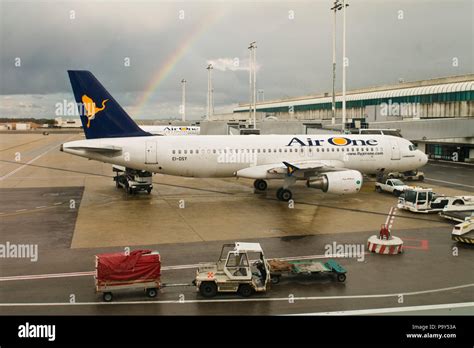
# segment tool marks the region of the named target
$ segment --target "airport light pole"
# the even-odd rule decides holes
[[[206,69],[208,70],[208,86],[207,105],[207,121],[208,119],[209,121],[213,114],[213,98],[212,93],[213,95],[212,84],[212,71],[213,67],[212,64],[209,64]]]
[[[338,10],[341,10],[342,6],[342,4],[338,2],[341,0],[335,0],[334,3],[333,7],[330,9],[334,12],[333,21],[333,47],[332,56],[332,117],[331,124],[333,125],[335,124],[336,112],[335,91],[336,71],[336,15]]]
[[[343,64],[342,69],[343,67],[342,76],[342,130],[343,134],[345,132],[346,116],[346,60],[346,8],[348,4],[346,6],[346,0],[342,0],[343,23]]]
[[[186,121],[186,107],[185,103],[186,93],[186,81],[184,78],[181,80],[182,88],[182,110],[181,108],[182,114],[182,121]]]
[[[249,109],[249,117],[252,117],[252,113],[253,115],[253,128],[256,129],[256,101],[257,97],[256,92],[256,50],[257,46],[255,41],[250,43],[248,48],[250,52],[249,65],[249,90],[250,94]],[[253,112],[252,111],[253,108]]]

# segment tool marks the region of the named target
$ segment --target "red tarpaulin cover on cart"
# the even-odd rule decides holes
[[[157,280],[160,276],[161,265],[159,253],[148,250],[135,250],[127,255],[123,253],[114,253],[97,255],[97,280],[101,281],[122,281],[145,280]]]

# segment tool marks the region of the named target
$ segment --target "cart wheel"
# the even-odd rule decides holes
[[[107,292],[103,293],[103,300],[106,302],[111,302],[113,298],[113,296],[111,292]]]
[[[272,276],[271,279],[271,283],[274,284],[278,284],[280,281],[280,276]]]
[[[157,289],[155,288],[150,288],[146,289],[146,295],[151,298],[153,298],[157,296]]]
[[[399,197],[401,194],[402,193],[398,190],[394,190],[393,192],[394,196]]]
[[[151,188],[148,188],[147,191],[148,194],[150,194],[152,190]]]
[[[341,273],[337,275],[337,280],[340,282],[344,282],[346,279],[346,275],[342,273]]]
[[[217,287],[215,283],[213,282],[204,282],[200,284],[199,290],[202,296],[210,298],[211,297],[213,297],[217,295]]]
[[[253,288],[248,284],[242,284],[239,286],[238,293],[243,297],[249,297],[251,296],[253,292]]]
[[[419,176],[418,180],[420,181],[424,181],[424,176],[420,175],[422,176]]]
[[[382,192],[382,189],[378,186],[377,187],[376,185],[375,190],[380,193]]]

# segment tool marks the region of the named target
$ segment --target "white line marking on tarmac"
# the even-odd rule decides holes
[[[28,275],[10,276],[0,277],[0,282],[5,281],[30,280],[56,278],[76,277],[81,276],[90,276],[95,275],[95,271],[84,271],[80,272],[72,272],[64,273],[46,274]],[[329,255],[316,255],[302,256],[288,257],[279,258],[277,259],[287,261],[296,260],[319,259],[330,258],[341,258],[341,255],[331,254]],[[198,268],[201,264],[186,264],[188,265],[165,266],[160,269],[164,271],[171,270],[177,270]],[[344,258],[348,256],[347,254],[344,254]],[[365,254],[369,254],[367,251]]]
[[[38,207],[34,207],[37,209],[45,208],[48,206],[36,206]]]
[[[419,311],[431,310],[440,309],[449,309],[470,307],[474,307],[474,302],[468,302],[464,303],[459,303],[443,304],[431,305],[413,306],[401,307],[381,308],[369,309],[357,310],[343,311],[321,312],[310,313],[294,314],[300,316],[309,316],[326,315],[330,316],[337,315],[354,315],[377,314],[381,314],[402,312]]]
[[[278,297],[274,298],[270,297],[265,297],[261,298],[244,298],[197,300],[184,300],[179,299],[175,300],[139,301],[107,302],[77,302],[73,303],[69,302],[35,303],[0,303],[0,307],[17,307],[40,306],[74,306],[107,305],[136,305],[159,304],[182,304],[205,303],[221,303],[244,302],[255,302],[288,301],[288,297]],[[320,296],[298,297],[291,298],[295,301],[331,300],[350,299],[373,298],[378,298],[397,297],[401,295],[406,296],[420,295],[430,293],[441,292],[466,288],[474,286],[474,283],[444,288],[403,293],[385,294],[361,295],[331,296]]]
[[[453,185],[461,186],[463,187],[474,188],[474,186],[470,185],[462,184],[448,181],[435,179],[427,178],[426,179],[426,180],[438,182],[445,183]]]
[[[64,203],[62,202],[58,202],[54,203],[54,205],[59,205]]]
[[[20,209],[18,210],[14,211],[16,212],[20,212],[28,210],[26,209]]]
[[[52,150],[60,146],[62,144],[60,143],[58,144],[53,146],[48,149],[44,152],[27,162],[25,163],[21,166],[8,173],[1,177],[0,176],[0,181],[2,181],[14,174],[16,173],[30,164],[34,162]],[[67,141],[73,137],[69,137],[69,138],[65,140]]]

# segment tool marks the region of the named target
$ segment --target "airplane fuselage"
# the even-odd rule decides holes
[[[403,171],[414,170],[426,164],[426,155],[415,149],[410,142],[402,138],[385,135],[304,135],[250,135],[240,136],[204,135],[191,137],[173,136],[150,136],[94,139],[74,141],[63,144],[62,150],[68,153],[112,164],[164,174],[189,177],[229,177],[236,176],[238,171],[246,168],[285,162],[296,163],[308,161],[317,161],[331,167],[352,169],[368,174],[376,173],[381,170],[390,171]],[[85,150],[87,147],[94,148],[114,148],[120,150],[108,151]],[[249,177],[259,178],[261,176],[257,175]]]

